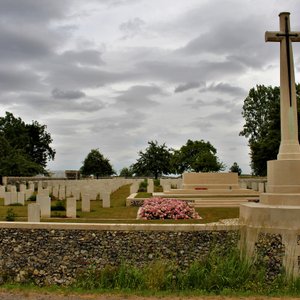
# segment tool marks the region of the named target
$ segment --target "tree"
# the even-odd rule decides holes
[[[250,148],[251,166],[253,174],[260,176],[266,176],[267,172],[267,161],[275,159],[276,160],[280,144],[280,87],[275,87],[260,85],[258,85],[254,88],[250,89],[249,93],[244,102],[242,114],[245,120],[245,123],[241,132],[240,135],[248,138],[248,144]],[[299,102],[300,86],[298,83],[296,86],[298,106],[298,120],[299,118]]]
[[[156,179],[163,174],[169,174],[171,171],[171,165],[172,149],[168,149],[168,148],[165,144],[159,145],[157,141],[148,141],[148,148],[143,152],[139,150],[139,157],[136,163],[131,166],[136,176],[154,176]]]
[[[237,173],[239,174],[237,175],[241,175],[242,171],[238,164],[236,163],[238,162],[234,162],[232,166],[230,168],[230,172]]]
[[[219,161],[217,155],[216,157],[217,150],[212,146],[210,142],[205,142],[204,140],[196,141],[188,140],[186,144],[181,147],[180,150],[175,150],[172,161],[173,169],[174,173],[180,174],[186,171],[205,172],[217,172],[224,169],[225,167],[223,163]]]
[[[4,176],[31,176],[40,173],[46,173],[45,168],[48,160],[54,159],[55,155],[55,150],[50,147],[52,140],[51,135],[46,130],[46,125],[41,125],[36,121],[32,121],[32,124],[27,124],[20,118],[16,118],[12,113],[6,112],[5,117],[0,117],[0,145],[1,149],[0,151],[1,155],[0,160],[0,174]]]
[[[81,174],[89,176],[90,175],[94,175],[98,179],[99,177],[106,176],[110,176],[114,174],[116,174],[115,173],[108,159],[103,156],[99,151],[99,149],[92,149],[85,159],[83,163],[83,165],[80,170]]]
[[[120,172],[120,175],[118,176],[123,177],[132,177],[134,173],[132,169],[132,167],[126,168],[128,167],[124,167]]]

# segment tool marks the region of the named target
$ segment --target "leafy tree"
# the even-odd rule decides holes
[[[124,167],[120,172],[120,175],[118,176],[123,177],[132,177],[134,173],[131,167],[127,168],[128,167]]]
[[[248,142],[250,149],[251,163],[251,167],[254,175],[262,176],[266,176],[267,172],[267,161],[275,159],[276,160],[280,144],[280,88],[270,86],[258,85],[254,88],[250,89],[249,93],[244,102],[242,114],[245,120],[245,123],[241,132],[240,135],[248,138]],[[298,106],[298,120],[299,118],[299,102],[300,86],[298,83],[296,86]]]
[[[45,169],[48,160],[54,159],[55,155],[55,151],[50,146],[52,139],[50,134],[46,130],[46,125],[40,125],[37,121],[33,121],[31,124],[27,124],[20,118],[16,118],[12,113],[6,112],[5,117],[0,117],[0,163],[0,174],[4,176],[31,176],[40,173],[46,173]]]
[[[140,151],[139,156],[136,163],[131,166],[136,176],[154,176],[156,179],[163,174],[169,174],[171,171],[171,164],[172,150],[168,148],[165,144],[159,145],[157,141],[148,141],[148,146],[144,152]]]
[[[212,146],[210,142],[205,142],[204,140],[196,141],[188,140],[186,144],[181,147],[180,150],[175,151],[172,159],[173,171],[178,174],[180,174],[186,171],[205,172],[217,172],[224,169],[225,167],[223,163],[219,161],[217,155],[216,157],[217,150]]]
[[[90,175],[95,175],[97,179],[100,177],[105,176],[109,176],[115,174],[115,173],[108,159],[103,156],[99,151],[99,149],[92,149],[85,159],[83,163],[83,165],[80,170],[81,174],[89,176]]]
[[[236,163],[238,162],[234,162],[232,166],[230,168],[230,172],[237,173],[239,174],[237,175],[241,175],[242,171],[238,164]]]

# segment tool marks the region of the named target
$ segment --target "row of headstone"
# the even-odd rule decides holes
[[[241,188],[246,189],[251,189],[258,192],[262,193],[266,192],[267,188],[267,182],[253,181],[241,181],[240,184]]]
[[[40,222],[41,217],[42,218],[50,218],[51,216],[51,204],[50,197],[45,196],[40,198],[38,202],[29,204],[28,207],[28,222]],[[66,205],[66,217],[69,218],[76,218],[77,216],[77,202],[75,197],[69,197],[71,198],[67,198]]]
[[[104,179],[102,180],[59,181],[45,181],[36,183],[32,182],[28,182],[28,189],[26,184],[20,184],[18,187],[19,191],[17,192],[16,186],[11,185],[7,186],[7,192],[4,186],[1,186],[0,193],[0,197],[3,196],[5,205],[10,205],[16,203],[24,204],[27,199],[37,190],[36,199],[36,203],[28,204],[28,221],[33,222],[39,221],[41,217],[44,218],[51,218],[51,200],[50,195],[52,194],[59,199],[66,199],[66,216],[70,218],[76,218],[76,212],[77,200],[82,200],[82,206],[81,208],[83,212],[90,212],[91,206],[90,201],[97,199],[97,195],[102,201],[102,206],[106,208],[111,207],[110,198],[111,193],[115,191],[123,185],[132,183],[133,187],[137,192],[139,184],[142,180],[140,179]]]
[[[4,192],[4,205],[6,206],[14,204],[18,204],[23,205],[25,204],[25,193],[23,192]]]
[[[180,189],[182,188],[182,178],[167,178],[163,179],[160,179],[160,183],[163,188],[163,191],[169,191],[173,188]]]

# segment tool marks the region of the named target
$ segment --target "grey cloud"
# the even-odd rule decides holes
[[[146,23],[141,19],[139,18],[129,19],[128,21],[121,24],[120,24],[119,28],[123,33],[125,36],[125,38],[129,38],[133,37],[138,34],[142,31],[142,26]]]
[[[193,89],[198,88],[206,83],[200,82],[189,82],[187,83],[178,85],[175,89],[174,92],[177,93],[182,92]]]
[[[250,15],[246,18],[239,17],[228,19],[233,14],[229,12],[228,16],[224,14],[220,21],[213,22],[211,27],[200,33],[200,35],[189,42],[183,47],[177,50],[179,53],[183,53],[186,55],[199,55],[207,53],[213,54],[224,57],[228,57],[231,61],[236,61],[253,68],[260,68],[264,63],[268,59],[276,57],[276,49],[265,44],[264,39],[264,33],[268,28],[267,27],[266,20],[259,15]],[[256,26],[252,26],[255,22]]]
[[[39,59],[50,55],[51,54],[50,50],[59,42],[58,36],[48,32],[47,36],[45,36],[45,32],[39,28],[28,28],[24,31],[20,30],[17,26],[13,27],[10,25],[0,26],[0,41],[1,39],[0,58],[1,60],[8,61],[14,63],[24,60],[28,63],[30,61]]]
[[[60,86],[62,82],[71,89],[94,88],[102,86],[109,83],[113,83],[121,80],[127,78],[122,74],[120,74],[101,70],[98,68],[87,66],[82,67],[77,65],[62,61],[60,60],[49,61],[47,66],[48,72],[45,78],[46,82],[53,86]]]
[[[58,19],[62,18],[65,14],[65,10],[69,8],[72,1],[68,0],[61,1],[57,1],[39,0],[40,1],[32,0],[21,1],[17,0],[0,0],[0,14],[2,20],[8,20],[12,19],[16,22],[30,21],[31,22],[44,22],[53,19]]]
[[[237,74],[245,70],[245,66],[240,63],[235,61],[231,61],[227,60],[222,62],[213,62],[201,60],[193,64],[189,64],[181,62],[177,63],[170,60],[168,61],[149,61],[141,62],[137,64],[136,68],[140,71],[141,75],[150,78],[162,79],[168,81],[182,82],[185,81],[193,81],[197,78],[208,80],[213,79],[217,76]]]
[[[220,112],[209,115],[208,118],[215,120],[215,123],[226,123],[231,125],[235,124],[239,124],[242,119],[242,118],[241,114],[234,115],[231,111],[222,111],[224,112]],[[233,119],[233,115],[235,116]]]
[[[33,71],[31,69],[23,68],[15,68],[11,67],[9,70],[9,68],[5,69],[4,68],[0,68],[0,87],[2,92],[5,91],[11,91],[15,92],[24,91],[36,90],[40,88],[41,87],[40,80],[41,82],[41,77]]]
[[[104,64],[103,60],[101,58],[101,52],[96,50],[88,49],[87,50],[79,51],[65,51],[65,52],[61,54],[61,59],[72,64],[72,63],[90,66],[99,66]]]
[[[233,106],[232,101],[226,100],[219,98],[213,100],[208,100],[204,101],[203,99],[189,100],[187,101],[187,105],[193,108],[197,109],[201,107],[208,106],[222,107],[229,108]]]
[[[106,133],[108,132],[113,133],[114,136],[118,136],[123,137],[125,131],[127,136],[132,135],[132,131],[129,135],[129,131],[136,129],[141,128],[145,121],[147,117],[145,113],[134,111],[129,112],[125,110],[122,115],[110,117],[103,116],[93,122],[93,126],[91,128],[92,132],[102,133]]]
[[[62,99],[51,97],[45,96],[45,92],[38,93],[28,92],[23,92],[18,95],[2,95],[3,102],[9,107],[12,107],[25,110],[35,111],[36,115],[40,113],[44,116],[53,112],[57,113],[66,112],[70,113],[75,112],[82,112],[90,113],[104,109],[106,106],[102,101],[98,99],[81,98],[73,99],[69,98],[68,101],[62,101]]]
[[[211,120],[211,119],[207,117],[205,118],[198,117],[188,124],[188,126],[190,126],[194,127],[199,128],[200,132],[203,131],[211,130],[214,126],[214,122],[209,121]]]
[[[121,92],[121,95],[116,97],[116,104],[117,106],[121,105],[127,108],[135,109],[136,110],[141,108],[152,107],[158,105],[158,103],[150,98],[157,95],[164,95],[163,91],[160,87],[156,86],[148,86],[136,85],[138,86],[133,86],[128,89],[128,90]]]
[[[227,94],[231,95],[236,96],[246,95],[246,91],[242,88],[235,86],[229,85],[231,84],[220,82],[222,83],[212,83],[210,86],[206,87],[200,89],[200,92],[216,92],[224,94],[224,93]]]
[[[57,88],[54,88],[51,93],[53,98],[58,99],[75,99],[84,98],[86,96],[84,92],[80,91],[67,91],[61,90]]]
[[[107,5],[110,6],[120,6],[130,4],[135,4],[133,3],[141,1],[139,0],[101,0],[102,3]]]

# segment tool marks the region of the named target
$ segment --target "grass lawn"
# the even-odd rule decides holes
[[[51,211],[52,219],[42,219],[42,221],[59,222],[65,222],[108,223],[150,223],[157,224],[155,223],[174,224],[197,224],[215,222],[220,219],[233,218],[237,218],[239,215],[239,208],[210,207],[200,208],[196,208],[196,210],[203,219],[197,220],[136,220],[138,207],[126,207],[126,199],[130,193],[130,185],[124,185],[115,192],[111,194],[111,208],[102,208],[102,200],[91,200],[91,212],[81,212],[81,201],[77,201],[77,219],[67,219],[65,216],[65,211]],[[27,201],[24,206],[4,206],[4,200],[0,198],[0,221],[5,221],[8,209],[12,209],[16,216],[16,221],[27,221],[27,205],[33,202]],[[145,193],[145,198],[152,195]],[[52,206],[54,206],[56,202],[52,200]]]

